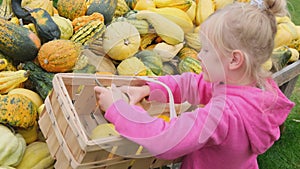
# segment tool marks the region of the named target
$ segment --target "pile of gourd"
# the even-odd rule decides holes
[[[201,48],[198,32],[202,22],[212,13],[226,5],[232,3],[236,0],[52,0],[1,0],[0,5],[0,106],[0,167],[5,168],[46,168],[54,165],[54,160],[51,156],[43,137],[40,133],[37,121],[40,113],[43,108],[43,102],[52,88],[52,79],[55,73],[65,72],[139,76],[158,76],[168,74],[180,74],[184,72],[190,72],[201,73],[201,68],[197,59],[197,54]],[[288,64],[299,59],[300,43],[300,27],[294,24],[289,17],[279,17],[278,22],[278,31],[275,40],[274,56],[264,65],[267,70],[278,71]],[[248,2],[249,0],[237,0]]]

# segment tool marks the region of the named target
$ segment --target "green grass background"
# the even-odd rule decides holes
[[[290,98],[296,105],[293,109],[285,123],[286,128],[281,137],[267,152],[259,156],[258,161],[260,169],[300,169],[300,110],[300,78],[299,78],[295,87],[293,93]],[[300,0],[288,0],[288,5],[292,20],[296,25],[300,25]]]

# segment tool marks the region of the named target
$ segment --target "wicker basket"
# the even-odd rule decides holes
[[[59,169],[72,168],[82,168],[86,169],[90,168],[111,169],[143,169],[160,167],[166,165],[176,163],[180,161],[180,159],[170,161],[158,159],[150,155],[150,153],[139,145],[128,140],[120,136],[111,136],[104,138],[93,140],[89,138],[90,133],[98,124],[107,123],[97,105],[93,88],[96,85],[95,80],[96,77],[104,86],[108,86],[113,83],[117,85],[140,85],[145,83],[145,80],[135,77],[105,76],[101,75],[83,74],[60,73],[55,75],[53,82],[53,90],[45,100],[45,108],[42,113],[39,122],[40,128],[46,139],[51,155],[56,159],[55,168]],[[181,112],[186,110],[189,106],[176,105],[175,111]],[[172,107],[166,107],[163,111],[169,111]],[[152,115],[156,115],[154,112]]]

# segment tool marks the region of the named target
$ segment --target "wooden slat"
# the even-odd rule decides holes
[[[297,61],[285,67],[281,70],[277,72],[276,71],[273,75],[274,80],[276,81],[279,86],[281,86],[286,83],[298,76],[300,73],[300,60]]]

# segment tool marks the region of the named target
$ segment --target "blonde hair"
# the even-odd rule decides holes
[[[274,46],[274,38],[277,31],[277,28],[275,16],[288,16],[288,11],[286,5],[286,0],[263,0],[263,9],[257,5],[252,5],[249,3],[244,3],[236,2],[225,7],[215,12],[205,21],[201,25],[201,31],[215,46],[220,56],[227,56],[234,50],[240,50],[245,54],[246,67],[247,65],[245,76],[250,77],[260,85],[264,85],[265,78],[270,76],[270,73],[262,69],[262,64],[266,62],[271,56]]]

